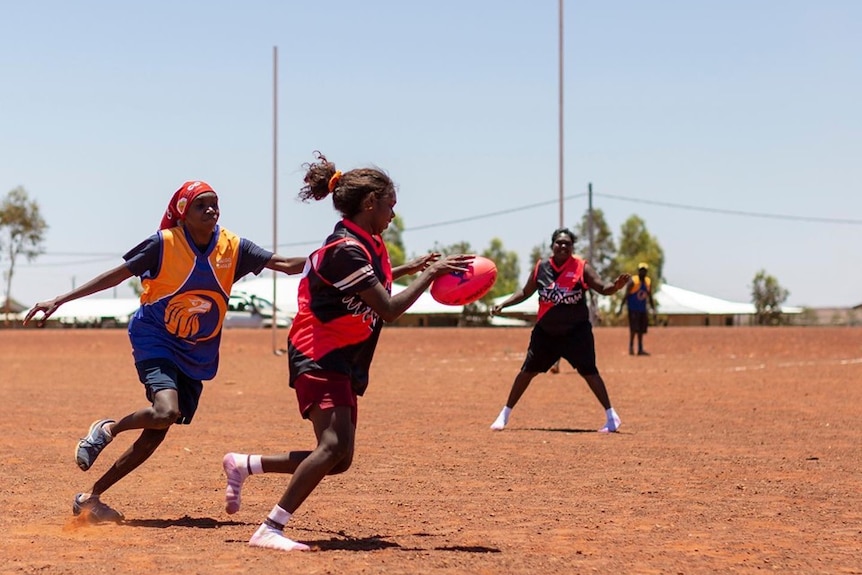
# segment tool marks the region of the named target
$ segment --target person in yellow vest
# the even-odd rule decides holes
[[[72,502],[72,514],[89,523],[124,522],[124,514],[101,501],[102,494],[150,458],[173,426],[191,424],[206,382],[217,374],[222,329],[232,285],[247,274],[259,274],[265,269],[288,274],[300,274],[307,258],[278,255],[218,225],[220,214],[218,196],[210,185],[199,179],[184,183],[173,195],[156,232],[123,255],[124,262],[65,294],[36,304],[22,320],[25,325],[41,312],[41,324],[63,304],[116,286],[134,276],[140,278],[142,286],[141,305],[130,321],[128,331],[136,369],[149,405],[121,418],[97,419],[76,446],[76,463],[81,470],[88,471],[104,448],[119,434],[127,431],[140,430],[140,436],[93,485],[88,492],[76,494]]]
[[[647,263],[641,262],[638,266],[638,275],[630,279],[626,287],[626,294],[621,303],[617,315],[621,314],[623,307],[627,305],[630,332],[629,343],[629,354],[634,356],[634,341],[637,336],[637,355],[650,355],[643,349],[643,337],[648,331],[648,308],[655,313],[655,304],[652,296],[651,281],[647,274],[649,267]]]

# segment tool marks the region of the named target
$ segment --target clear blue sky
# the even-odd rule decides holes
[[[105,2],[4,2],[0,40],[0,196],[20,185],[38,202],[49,225],[45,255],[17,266],[11,296],[28,305],[57,295],[118,264],[123,253],[154,232],[170,195],[186,179],[205,179],[219,192],[224,226],[264,246],[272,248],[272,136],[273,46],[279,50],[278,244],[280,253],[304,256],[325,237],[338,217],[328,201],[305,205],[295,199],[303,173],[299,166],[320,149],[343,170],[372,164],[385,168],[399,185],[398,211],[407,227],[404,237],[409,255],[465,240],[480,252],[497,236],[521,257],[522,280],[529,269],[528,254],[558,226],[558,1],[440,0],[433,2],[390,0]],[[665,280],[673,285],[736,301],[749,301],[751,280],[763,268],[790,291],[789,305],[846,306],[862,303],[862,105],[862,2],[851,0],[568,1],[565,6],[565,195],[565,224],[575,226],[588,206],[584,193],[589,182],[615,236],[628,216],[638,214],[666,252]],[[507,210],[511,213],[456,224],[433,225]],[[732,215],[723,211],[793,216],[801,219]]]

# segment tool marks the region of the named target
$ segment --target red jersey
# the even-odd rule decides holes
[[[310,371],[325,370],[345,374],[352,379],[355,394],[362,395],[368,384],[368,373],[383,322],[376,312],[360,298],[359,293],[379,283],[391,294],[392,276],[391,265],[385,244],[380,236],[371,236],[346,219],[338,223],[324,245],[309,256],[298,289],[298,312],[293,322],[288,338],[289,369],[291,387],[299,375]]]
[[[589,321],[589,312],[585,298],[588,288],[583,277],[585,261],[573,256],[559,267],[555,264],[552,257],[538,262],[533,272],[539,295],[539,307],[536,325],[551,334],[561,334],[569,332],[574,323]]]

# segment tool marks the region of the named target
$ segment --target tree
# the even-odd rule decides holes
[[[644,221],[636,215],[632,215],[622,224],[617,255],[607,271],[609,276],[615,276],[621,273],[634,273],[640,261],[650,264],[650,275],[654,283],[653,287],[655,292],[655,282],[661,281],[664,261],[664,253],[657,239],[649,233]]]
[[[608,225],[601,209],[593,209],[593,244],[591,258],[589,243],[589,221],[590,215],[589,210],[586,211],[577,230],[578,238],[574,250],[585,258],[589,258],[589,262],[599,275],[604,278],[611,275],[610,271],[612,267],[616,253],[616,248],[611,229]]]
[[[537,261],[545,259],[551,256],[552,252],[550,248],[547,244],[538,244],[531,249],[530,256],[530,260],[527,265],[530,266],[530,272],[532,272],[533,267]]]
[[[502,241],[498,238],[493,238],[489,247],[481,254],[495,262],[498,273],[495,284],[491,291],[482,299],[483,303],[490,304],[494,298],[513,293],[519,286],[519,279],[520,269],[517,252],[504,250]]]
[[[393,268],[403,265],[406,261],[406,250],[403,241],[404,222],[397,214],[382,235],[388,251],[391,264]],[[407,276],[403,276],[395,282],[406,285],[411,279]]]
[[[460,254],[469,254],[474,253],[469,242],[462,241],[462,242],[455,243],[447,246],[441,245],[436,242],[435,243],[431,251],[439,253],[445,256],[447,255]]]
[[[650,267],[651,286],[653,294],[659,291],[663,276],[664,253],[657,239],[648,232],[645,221],[636,215],[632,215],[622,224],[620,233],[619,246],[616,256],[607,269],[605,279],[613,279],[622,273],[635,274],[639,262],[647,262]],[[621,300],[625,295],[622,290],[612,297],[611,310],[619,307]]]
[[[764,270],[760,270],[754,277],[752,287],[752,300],[755,306],[757,325],[778,325],[782,322],[781,311],[781,304],[785,302],[789,295],[789,291],[780,286],[776,278],[770,275]]]
[[[11,296],[11,289],[16,263],[19,256],[25,256],[29,262],[45,251],[43,246],[44,236],[48,226],[42,217],[38,203],[30,199],[25,189],[19,186],[9,192],[0,205],[0,261],[7,259],[7,267],[4,272],[6,295],[7,301]]]
[[[593,234],[592,251],[590,247],[590,210],[586,211],[576,232],[578,236],[574,248],[576,253],[588,260],[591,267],[597,272],[600,277],[605,278],[610,275],[609,271],[613,265],[616,249],[611,230],[606,221],[602,209],[592,209],[592,228]],[[597,314],[598,306],[597,294],[589,289],[588,294],[592,321],[600,321]]]

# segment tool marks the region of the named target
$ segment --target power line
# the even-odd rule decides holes
[[[21,264],[21,267],[34,268],[66,267],[76,265],[84,265],[103,262],[110,260],[117,260],[122,259],[120,255],[113,255],[109,256],[105,256],[92,259],[77,261],[69,261],[49,263],[27,263]],[[70,253],[65,253],[64,256],[85,257],[99,254],[90,254],[80,253],[76,254]],[[61,254],[53,253],[46,253],[45,256],[56,256]]]
[[[692,211],[730,215],[762,218],[820,223],[862,225],[862,220],[845,218],[833,218],[810,216],[799,216],[783,214],[774,214],[750,211],[703,207],[652,200],[602,193],[597,193],[596,196],[624,201]]]
[[[51,252],[51,256],[68,256],[79,257],[83,256],[90,257],[121,257],[120,254],[115,253],[95,252],[88,253],[68,252]]]
[[[801,216],[698,206],[631,197],[615,194],[595,193],[594,196],[609,199],[675,209],[736,216],[816,223],[851,225],[862,225],[862,220],[858,219],[809,216]],[[403,229],[402,233],[434,228],[486,219],[508,214],[520,212],[557,203],[557,198],[502,210],[455,219],[413,226]],[[84,257],[101,259],[59,264],[31,264],[26,267],[45,267],[102,262],[109,258],[122,257],[118,254],[83,252],[53,252],[42,255],[61,257]],[[319,245],[320,239],[277,244],[279,248]],[[565,196],[564,201],[585,197],[586,193]]]
[[[457,219],[405,228],[402,232],[414,231],[431,228],[479,220],[517,212],[557,203],[558,199],[554,199],[509,209]],[[586,196],[585,192],[578,194],[567,196],[563,199],[568,200]]]
[[[559,199],[553,199],[498,211],[451,220],[409,227],[402,230],[403,233],[474,221],[528,210],[557,203]],[[305,245],[318,245],[320,241],[316,240],[314,241],[307,241],[284,243],[278,245],[279,248],[304,246]],[[586,196],[586,192],[563,197],[565,201]]]

